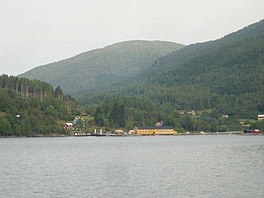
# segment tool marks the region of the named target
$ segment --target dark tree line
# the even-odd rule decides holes
[[[157,105],[150,101],[133,97],[123,98],[125,97],[119,97],[114,99],[106,101],[95,110],[95,124],[102,127],[105,127],[110,130],[112,129],[119,128],[132,129],[136,126],[154,126],[155,123],[159,121],[163,121],[165,125],[174,127],[177,131],[181,131],[185,130],[194,132],[198,131],[215,132],[219,131],[238,130],[243,130],[242,126],[237,118],[233,116],[225,117],[221,114],[211,110],[205,111],[193,111],[197,113],[195,115],[188,112],[194,112],[189,110],[184,110],[184,113],[180,113],[183,111],[175,108],[167,108],[166,105]],[[91,108],[88,108],[90,114],[91,112]]]

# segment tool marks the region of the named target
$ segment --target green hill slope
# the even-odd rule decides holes
[[[75,109],[75,101],[69,96],[65,96],[60,88],[58,87],[54,90],[50,84],[36,80],[32,81],[28,79],[4,75],[3,74],[0,78],[0,136],[45,136],[55,132],[58,134],[68,133],[63,128],[64,120],[71,119],[70,115]]]
[[[55,87],[60,86],[65,93],[75,95],[86,94],[91,90],[109,86],[114,83],[119,82],[126,81],[137,75],[142,70],[150,68],[153,63],[159,58],[184,47],[185,46],[171,42],[157,41],[127,41],[105,47],[105,48],[89,51],[68,59],[35,68],[25,73],[20,75],[20,77],[25,77],[31,79],[36,79],[48,82]]]
[[[156,83],[164,85],[185,85],[196,84],[208,87],[213,91],[222,94],[243,94],[263,90],[263,79],[262,75],[264,71],[264,49],[264,20],[260,22],[245,28],[235,33],[229,35],[221,39],[216,41],[193,45],[187,47],[178,53],[174,52],[167,56],[157,61],[153,67],[147,75],[151,77],[146,79],[152,83]]]
[[[161,106],[164,111],[175,109],[192,109],[199,110],[210,109],[214,113],[218,115],[225,114],[247,118],[254,118],[257,113],[264,112],[264,38],[264,19],[239,31],[226,36],[221,39],[204,43],[193,44],[182,49],[174,52],[156,61],[154,65],[148,70],[143,72],[134,79],[125,85],[118,85],[114,86],[110,89],[96,92],[80,99],[83,104],[91,104],[96,102],[113,98],[117,96],[130,97],[137,97],[154,102],[157,106]]]
[[[252,115],[257,112],[263,112],[264,90],[264,24],[264,19],[239,31],[216,41],[188,46],[177,53],[175,52],[157,61],[151,70],[146,74],[145,83],[151,85],[156,84],[163,87],[178,88],[185,87],[185,92],[172,95],[175,99],[172,101],[177,102],[178,95],[184,94],[181,104],[191,108],[216,108],[223,113],[238,114],[245,116],[251,112]],[[187,93],[192,89],[191,93]]]

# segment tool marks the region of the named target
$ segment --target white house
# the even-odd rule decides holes
[[[258,120],[264,120],[264,114],[260,114],[257,116]]]
[[[64,125],[64,129],[68,130],[72,130],[73,128],[73,123],[65,123]]]

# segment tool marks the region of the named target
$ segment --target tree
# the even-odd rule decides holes
[[[64,93],[63,92],[61,88],[59,87],[61,86],[59,86],[55,88],[55,95],[59,100],[63,100]]]
[[[263,133],[264,131],[264,120],[260,120],[258,121],[257,121],[250,126],[251,129],[258,129],[262,131]]]
[[[0,130],[0,136],[3,136],[10,135],[11,130],[11,126],[9,122],[4,116],[0,116],[0,127],[1,125]]]
[[[114,104],[111,111],[110,116],[110,120],[113,126],[120,127],[125,127],[125,108],[123,104],[115,103]]]
[[[102,110],[99,106],[96,110],[94,118],[95,124],[99,126],[103,126],[104,120],[103,122],[104,118],[102,112]]]

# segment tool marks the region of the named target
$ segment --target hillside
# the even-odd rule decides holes
[[[260,22],[247,27],[235,33],[228,35],[221,39],[215,41],[199,44],[189,46],[178,52],[180,53],[174,52],[158,60],[147,74],[150,78],[145,79],[149,82],[165,85],[186,85],[197,84],[208,87],[213,91],[222,94],[235,94],[235,95],[254,92],[264,89],[262,75],[264,71],[264,20],[260,21]]]
[[[54,90],[50,84],[36,80],[32,81],[27,79],[4,75],[3,74],[0,78],[0,136],[44,136],[54,132],[64,134],[63,125],[64,121],[70,119],[69,114],[75,110],[75,101],[69,96],[65,96],[60,88],[58,87]]]
[[[116,99],[112,99],[118,97],[124,97],[122,100],[124,104],[131,104],[130,100],[135,97],[139,99],[144,103],[151,100],[151,105],[155,107],[148,110],[143,109],[148,105],[139,105],[130,107],[124,111],[131,113],[126,114],[128,123],[136,125],[141,123],[135,120],[136,115],[140,115],[143,120],[162,120],[167,121],[172,120],[169,124],[191,130],[195,123],[202,125],[212,119],[216,130],[223,120],[220,119],[223,114],[235,118],[255,119],[257,114],[264,112],[264,49],[264,19],[241,30],[226,36],[218,40],[190,45],[178,51],[176,51],[156,61],[151,68],[143,72],[127,84],[120,85],[116,85],[107,90],[98,91],[81,98],[80,100],[82,104],[90,105],[105,101],[100,107],[104,120],[108,120],[109,110]],[[189,125],[174,123],[173,120],[179,120],[177,110],[193,110],[203,112],[202,121],[189,119]],[[241,129],[238,122],[233,120],[229,123],[238,123],[237,128],[229,128],[230,130]]]
[[[143,70],[150,68],[153,63],[158,59],[176,50],[183,48],[184,46],[176,43],[160,41],[127,41],[108,46],[104,48],[90,51],[81,54],[74,57],[57,62],[46,65],[40,66],[18,76],[33,79],[38,79],[50,83],[55,87],[60,86],[65,93],[75,95],[83,95],[88,93],[89,91],[109,86],[115,83],[126,81],[134,77]]]
[[[186,107],[199,109],[206,108],[215,108],[222,113],[236,114],[242,116],[251,116],[255,113],[264,111],[263,101],[264,101],[264,34],[264,19],[239,31],[226,36],[223,38],[215,41],[199,44],[189,46],[178,52],[174,52],[167,56],[157,61],[150,71],[144,74],[146,78],[141,82],[151,85],[157,85],[163,87],[175,88],[175,91],[185,87],[184,93],[175,93],[171,102],[176,102],[180,101],[179,95],[185,95],[180,103],[182,107]],[[189,90],[193,90],[189,94],[188,93]]]

